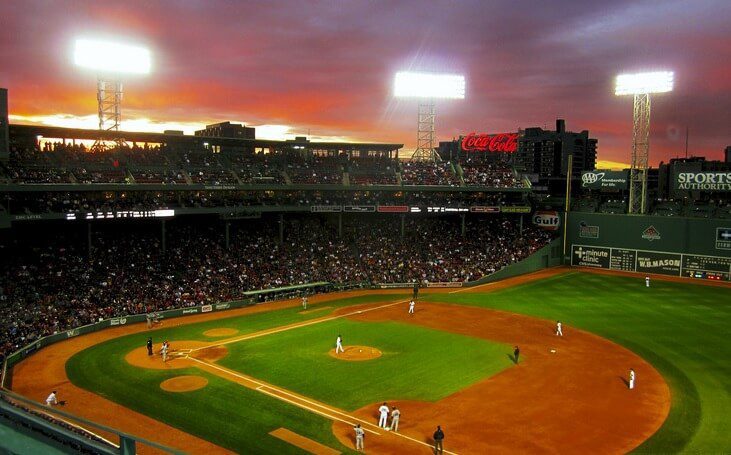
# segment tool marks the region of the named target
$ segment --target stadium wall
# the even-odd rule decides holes
[[[623,215],[571,212],[567,224],[567,263],[576,266],[690,277],[729,280],[731,276],[731,220],[657,216]]]
[[[493,282],[520,275],[537,271],[546,268],[562,265],[562,238],[557,238],[527,258],[519,262],[510,265],[492,274],[471,282],[464,283],[463,287],[469,287]]]

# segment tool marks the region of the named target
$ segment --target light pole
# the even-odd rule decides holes
[[[633,128],[630,176],[630,185],[628,213],[646,213],[647,187],[647,175],[649,151],[649,138],[651,106],[650,101],[650,94],[668,92],[672,90],[674,75],[671,71],[619,75],[616,79],[615,95],[634,95],[633,112]]]
[[[145,48],[104,41],[79,39],[75,42],[74,61],[76,65],[85,68],[95,70],[97,74],[97,94],[99,125],[99,131],[118,131],[121,123],[121,106],[123,95],[122,75],[135,74],[149,74],[151,65],[150,51]],[[103,148],[101,138],[95,142],[93,149]],[[114,139],[117,145],[122,145],[123,140],[118,137]]]
[[[436,99],[465,99],[465,78],[461,75],[406,72],[398,72],[395,77],[394,96],[406,98],[417,98],[419,102],[417,129],[417,146],[411,160],[426,160],[435,159],[435,150],[436,132],[435,128],[436,108]]]

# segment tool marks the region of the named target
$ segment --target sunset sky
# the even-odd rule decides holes
[[[153,71],[148,77],[133,77],[126,81],[123,114],[123,130],[185,129],[189,133],[207,123],[230,120],[257,126],[257,136],[278,138],[311,133],[313,138],[404,143],[406,150],[415,147],[416,102],[392,98],[392,82],[395,71],[412,70],[459,73],[467,76],[467,99],[438,103],[437,130],[440,141],[474,132],[500,132],[535,126],[553,128],[556,117],[566,118],[567,130],[587,130],[599,140],[599,160],[625,163],[630,159],[632,98],[613,96],[614,75],[623,72],[666,69],[675,71],[675,91],[652,98],[651,164],[684,154],[686,126],[689,130],[689,154],[722,160],[723,148],[731,144],[731,1],[662,1],[384,1],[250,1],[196,0],[162,1],[5,0],[0,3],[0,87],[9,88],[11,123],[50,123],[62,126],[96,126],[95,74],[72,66],[73,41],[78,37],[107,38],[150,47],[153,54]]]

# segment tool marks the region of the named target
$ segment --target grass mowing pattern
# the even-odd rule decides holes
[[[239,335],[321,317],[325,312],[299,314],[301,307],[291,308],[139,333],[107,341],[76,354],[67,362],[66,371],[72,383],[132,409],[210,441],[241,453],[269,453],[276,454],[305,453],[300,449],[268,435],[271,430],[283,427],[345,453],[353,453],[332,435],[330,420],[196,369],[158,370],[141,369],[127,364],[124,357],[128,352],[144,344],[148,334],[157,342],[167,338],[174,346],[175,340],[193,340],[210,341],[218,338],[204,336],[203,331],[223,327],[237,329]],[[258,356],[263,363],[290,362],[276,367],[282,369],[280,374],[286,376],[298,371],[318,371],[324,379],[327,374],[302,354],[308,350],[321,362],[331,363],[333,377],[328,378],[330,384],[339,383],[339,388],[335,387],[323,401],[336,405],[349,404],[354,408],[381,399],[387,388],[392,398],[434,399],[466,386],[465,381],[476,381],[509,365],[503,355],[505,347],[466,337],[394,323],[372,324],[340,319],[228,345],[231,352],[227,359],[235,358],[234,348],[253,345],[256,350],[266,345],[271,349],[281,351],[277,344],[290,343],[292,339],[314,340],[309,347],[303,343],[288,359]],[[347,342],[373,345],[385,351],[382,364],[367,362],[360,364],[332,359],[326,354],[334,341],[332,330],[350,334]],[[174,393],[161,390],[159,384],[166,379],[185,374],[203,375],[210,381],[204,389],[184,393]],[[319,305],[335,308],[366,303],[390,302],[403,299],[405,295],[372,295],[326,302]],[[458,359],[473,362],[474,370],[456,379],[453,368],[443,368]],[[367,384],[358,387],[359,392],[351,394],[352,367],[359,368],[358,373]],[[437,369],[449,371],[449,375],[441,374],[424,381],[423,376],[434,374]],[[395,385],[400,390],[411,389],[403,397],[391,394]],[[405,369],[400,356],[408,357],[414,366]],[[241,371],[251,374],[248,361],[243,358]],[[425,340],[435,350],[431,355],[423,349]],[[370,368],[379,373],[372,376]]]
[[[360,322],[344,319],[339,319],[228,345],[229,355],[217,362],[222,365],[329,404],[351,411],[373,403],[397,399],[437,401],[499,371],[512,365],[507,356],[512,347],[471,337],[395,322]],[[339,333],[343,336],[345,346],[352,345],[374,346],[384,354],[379,358],[361,362],[342,361],[327,355]]]
[[[649,289],[645,287],[644,277],[624,277],[572,272],[547,279],[491,293],[477,294],[456,293],[423,296],[428,300],[487,307],[564,322],[566,332],[573,326],[584,329],[614,341],[638,354],[658,369],[671,387],[672,403],[669,417],[657,433],[636,450],[642,453],[731,453],[731,426],[728,413],[731,408],[731,344],[727,341],[731,319],[731,289],[654,280]]]

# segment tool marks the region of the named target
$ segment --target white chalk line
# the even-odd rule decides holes
[[[294,405],[330,419],[342,422],[347,424],[353,426],[354,422],[335,416],[338,415],[346,417],[354,421],[370,427],[381,428],[376,425],[343,412],[324,404],[313,401],[280,388],[264,383],[253,378],[214,364],[197,359],[193,357],[189,357],[189,359],[212,368],[216,369],[225,373],[253,383],[258,385],[255,390],[272,397]],[[397,432],[389,433],[395,435],[431,448],[431,444],[419,440]],[[381,433],[364,427],[364,431],[381,436]],[[457,455],[456,453],[446,450],[443,452],[453,455]],[[296,400],[283,397],[280,394],[292,397]],[[269,392],[264,389],[270,389],[278,393]],[[328,412],[322,411],[315,408],[321,408]],[[303,402],[308,404],[312,406],[304,405]]]
[[[340,315],[332,316],[325,318],[320,318],[313,320],[300,323],[258,332],[227,340],[220,342],[215,342],[208,345],[192,349],[189,351],[194,352],[214,347],[221,346],[273,334],[279,333],[290,330],[330,321],[346,317],[373,311],[408,302],[408,300],[403,300],[371,308],[363,309]]]

